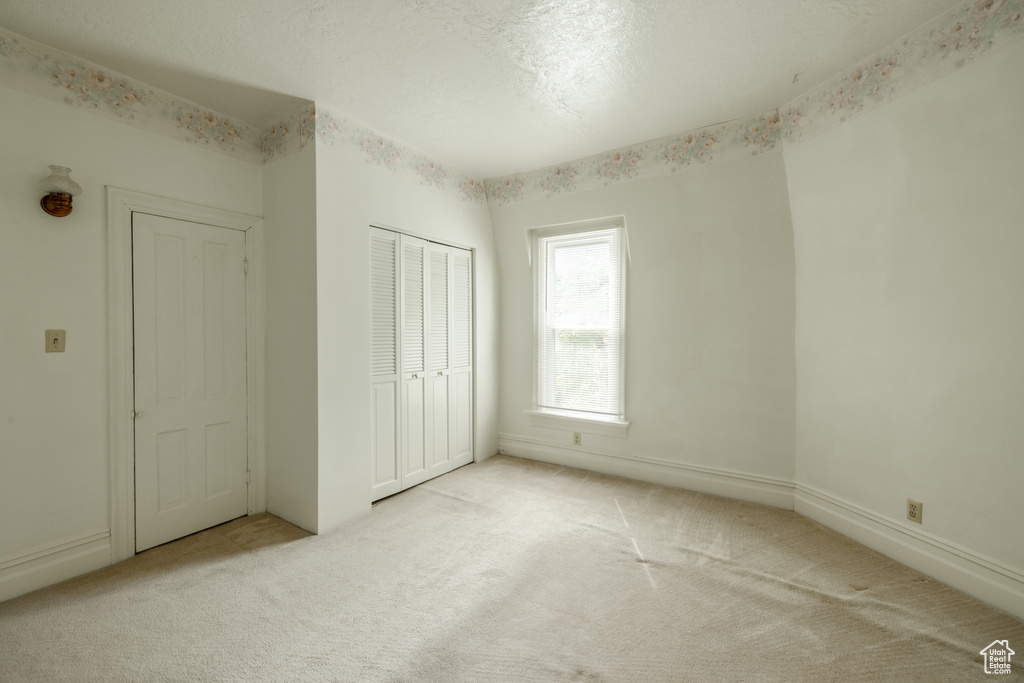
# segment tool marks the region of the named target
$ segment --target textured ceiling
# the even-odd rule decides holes
[[[538,168],[610,149],[773,109],[960,3],[952,0],[338,0],[2,0],[0,26],[219,111],[260,125],[310,99],[452,166],[483,178]]]

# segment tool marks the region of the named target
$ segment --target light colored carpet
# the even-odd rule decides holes
[[[501,456],[461,469],[386,500],[337,531],[313,537],[268,514],[245,518],[140,554],[127,562],[0,604],[0,681],[763,681],[983,681],[980,650],[996,638],[1024,654],[1024,622],[903,567],[792,512]],[[1000,680],[1024,678],[1024,656],[1011,675]]]

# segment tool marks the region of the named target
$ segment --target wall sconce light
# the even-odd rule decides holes
[[[49,165],[52,174],[40,181],[40,186],[46,193],[40,201],[40,205],[47,214],[58,217],[68,216],[72,211],[72,197],[81,194],[83,188],[69,177],[70,169],[65,167],[54,165]]]

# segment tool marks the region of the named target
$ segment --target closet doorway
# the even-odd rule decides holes
[[[372,394],[372,500],[378,500],[473,461],[472,292],[472,251],[372,226],[370,233]]]
[[[232,518],[265,510],[265,399],[263,221],[259,217],[108,187],[107,198],[110,424],[110,537],[112,562],[123,560],[146,548]]]

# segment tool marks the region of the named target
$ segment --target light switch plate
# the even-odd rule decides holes
[[[45,330],[46,342],[45,351],[48,353],[54,352],[59,353],[63,353],[65,350],[65,340],[66,330]]]

